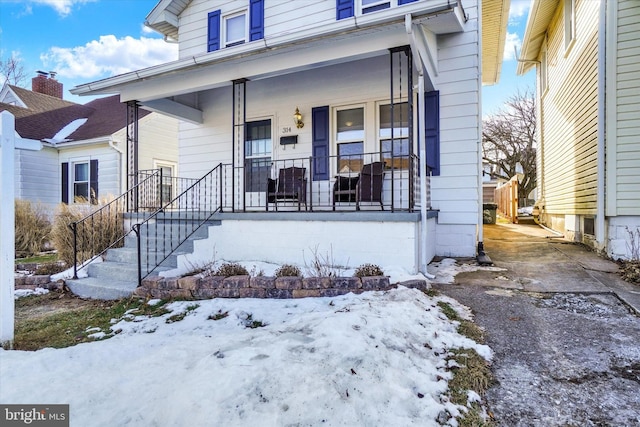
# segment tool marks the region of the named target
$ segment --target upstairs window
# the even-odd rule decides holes
[[[207,48],[208,52],[214,51],[243,44],[250,41],[260,40],[264,38],[264,0],[250,0],[248,3],[248,9],[240,10],[236,10],[223,13],[222,9],[208,13],[208,44]]]
[[[564,23],[565,35],[564,39],[565,43],[565,50],[568,51],[572,45],[575,39],[575,0],[565,0],[564,5]]]
[[[357,5],[357,14],[361,15],[411,3],[418,1],[419,0],[336,0],[336,19],[339,20],[355,16]]]
[[[247,27],[246,11],[240,12],[224,17],[224,46],[229,47],[239,45],[245,43],[247,39],[247,33],[248,35]]]

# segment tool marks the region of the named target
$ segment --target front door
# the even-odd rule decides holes
[[[268,119],[259,121],[249,122],[246,125],[244,171],[245,206],[257,208],[263,206],[265,194],[267,189],[267,181],[270,176],[272,153],[272,143],[271,120]]]

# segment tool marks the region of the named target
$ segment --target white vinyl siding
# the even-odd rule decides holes
[[[598,86],[597,64],[598,52],[598,14],[599,6],[597,2],[584,0],[576,2],[576,40],[569,54],[565,57],[563,1],[549,27],[547,38],[547,75],[548,85],[547,92],[541,100],[541,118],[544,162],[544,187],[541,191],[544,195],[546,212],[550,214],[573,214],[592,215],[596,213],[597,187],[597,166]]]
[[[55,149],[46,147],[39,151],[21,150],[15,150],[15,197],[19,199],[27,200],[33,203],[40,203],[48,208],[51,214],[53,214],[53,210],[60,201],[60,187],[59,166],[57,158],[57,153]]]
[[[640,215],[640,141],[638,137],[640,133],[640,81],[638,77],[640,73],[640,9],[636,0],[622,0],[618,2],[617,55],[617,87],[616,98],[617,102],[616,145],[616,186],[615,190],[617,215]]]
[[[59,152],[59,163],[69,163],[69,201],[73,201],[73,164],[80,162],[88,162],[91,160],[98,160],[98,197],[99,201],[112,198],[122,194],[119,187],[120,181],[120,155],[105,143],[104,144],[96,145],[89,147],[70,147]],[[61,180],[57,180],[59,186]]]

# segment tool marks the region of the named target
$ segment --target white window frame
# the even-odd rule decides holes
[[[248,42],[249,36],[249,14],[247,9],[242,9],[226,14],[222,16],[221,40],[224,48],[231,47],[243,44]],[[235,40],[227,40],[227,33],[228,21],[239,16],[244,16],[244,31],[243,38]]]
[[[540,83],[539,81],[540,93],[540,98],[544,97],[548,90],[548,71],[547,48],[546,38],[542,46],[540,53],[540,71],[539,75]]]
[[[73,200],[73,203],[83,203],[89,204],[91,201],[91,163],[90,159],[83,159],[79,160],[75,160],[69,162],[71,168],[70,179],[69,192],[70,200]],[[76,192],[76,183],[86,183],[87,189],[87,197],[85,202],[78,202]],[[87,168],[87,181],[78,181],[76,178],[76,165],[86,164]]]
[[[371,4],[363,4],[363,0],[357,0],[356,3],[357,11],[358,15],[366,15],[370,13],[380,12],[389,10],[399,6],[398,0],[371,0]],[[366,11],[367,9],[368,9],[387,4],[390,6],[383,9]]]
[[[153,163],[154,165],[154,169],[169,168],[171,172],[170,176],[173,180],[173,178],[177,177],[177,167],[176,163],[168,161],[158,160],[154,159]],[[170,199],[165,200],[163,196],[163,202],[167,203],[173,199],[177,194],[178,189],[174,186],[174,181],[170,181]],[[160,185],[160,191],[163,191],[163,187],[165,186],[164,181]],[[163,173],[163,180],[166,178]]]
[[[575,43],[576,37],[576,13],[575,6],[576,8],[575,0],[564,0],[564,34],[565,54],[565,58],[568,54]]]
[[[369,147],[367,145],[367,105],[363,103],[361,104],[347,105],[335,107],[333,113],[333,136],[332,138],[334,142],[333,147],[335,154],[335,161],[333,162],[331,167],[335,169],[337,173],[346,173],[343,171],[341,172],[339,167],[339,145],[343,144],[362,143],[362,153],[363,155],[362,164],[364,164],[364,155]],[[338,133],[338,114],[340,111],[351,110],[354,109],[362,109],[363,117],[363,128],[361,137],[357,137],[340,139]],[[358,173],[358,171],[353,171],[350,173]]]
[[[382,149],[382,145],[383,141],[391,141],[391,134],[387,135],[383,135],[381,126],[382,124],[382,118],[380,112],[382,106],[390,106],[391,102],[389,100],[385,100],[376,103],[376,132],[378,152],[380,153],[380,161],[384,161],[385,159]],[[398,127],[394,128],[394,136],[395,140],[406,139],[408,144],[412,144],[412,142],[409,138],[410,133],[409,124],[406,128]],[[394,101],[395,105],[405,104],[407,107],[407,115],[409,108],[408,101],[405,99]],[[397,169],[404,169],[401,167],[393,167]],[[408,115],[407,117],[407,122],[410,122]],[[397,134],[395,131],[399,131]]]

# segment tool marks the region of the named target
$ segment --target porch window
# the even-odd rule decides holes
[[[393,116],[391,104],[383,105],[379,107],[380,126],[379,131],[379,135],[381,146],[381,157],[387,168],[402,169],[408,169],[409,165],[409,130],[408,103],[398,103],[393,105]]]
[[[247,123],[246,129],[245,148],[245,191],[250,192],[261,192],[267,190],[267,180],[270,176],[272,147],[271,130],[271,120],[260,121]]]
[[[364,127],[364,108],[352,108],[337,111],[337,129],[336,142],[337,140],[338,162],[337,167],[339,173],[359,172],[362,166],[364,149],[364,138],[365,134]]]
[[[158,166],[162,174],[162,181],[160,184],[160,191],[163,203],[169,203],[173,198],[173,168],[170,166]]]
[[[247,40],[247,32],[248,34],[247,26],[246,11],[242,11],[242,12],[227,16],[224,17],[225,48],[242,44]]]

